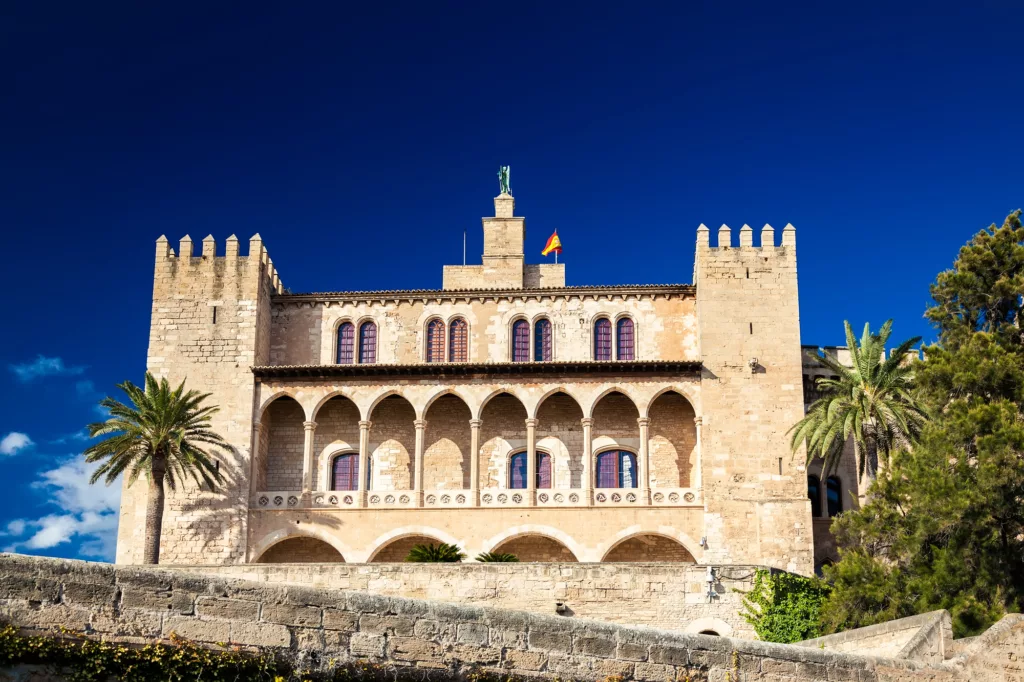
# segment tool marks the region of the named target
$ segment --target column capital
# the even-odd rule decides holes
[[[425,419],[415,419],[414,422],[414,427],[421,430],[426,428],[427,422]]]
[[[695,425],[700,426],[702,423],[702,417],[697,415],[694,419],[694,421]]]
[[[468,421],[472,429],[473,428],[480,428],[482,425],[482,419],[472,419]]]
[[[527,428],[535,428],[538,424],[538,419],[534,418],[529,418],[525,420],[525,421]]]
[[[314,431],[318,423],[314,421],[304,421],[303,424],[305,430],[310,431]]]
[[[638,419],[637,417],[637,422],[640,427],[644,427],[648,426],[650,422],[650,418],[648,417],[639,417]]]
[[[590,417],[585,417],[581,419],[581,425],[584,427],[590,427],[594,424],[594,419]]]
[[[252,423],[252,427],[254,430],[258,430],[262,428],[262,422],[258,420],[254,420]]]
[[[358,423],[360,429],[368,429],[372,426],[372,422],[368,420],[360,420]]]

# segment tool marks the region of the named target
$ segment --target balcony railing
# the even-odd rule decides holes
[[[703,504],[699,488],[656,488],[646,491],[635,488],[599,488],[594,490],[545,488],[536,490],[497,488],[488,487],[475,491],[464,489],[434,489],[422,491],[422,501],[414,490],[322,491],[303,492],[294,490],[258,492],[250,503],[253,510],[324,509],[341,509],[371,508],[378,509],[502,507],[506,508],[541,507],[550,508],[600,506],[651,507],[697,507]]]

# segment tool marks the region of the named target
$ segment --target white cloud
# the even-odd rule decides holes
[[[34,443],[27,434],[16,432],[9,433],[0,440],[0,455],[13,455],[26,448],[31,447]]]
[[[15,537],[20,536],[25,532],[26,526],[26,522],[22,519],[15,519],[8,523],[5,530],[0,532],[0,536],[13,536]]]
[[[7,525],[9,532],[17,521],[22,524],[19,533],[10,532],[9,535],[21,535],[27,530],[32,532],[32,536],[6,546],[3,551],[38,550],[47,549],[76,540],[81,543],[79,549],[80,555],[113,560],[121,489],[119,480],[108,486],[101,481],[92,486],[88,480],[99,464],[87,464],[79,455],[67,459],[56,468],[42,473],[33,487],[44,491],[54,504],[61,507],[62,513],[50,514],[34,520],[18,520]]]
[[[41,377],[54,376],[70,376],[82,374],[87,369],[83,366],[65,366],[63,359],[59,357],[48,357],[40,355],[33,361],[28,363],[9,365],[10,370],[23,382],[29,382]]]
[[[51,445],[62,445],[73,442],[84,442],[90,440],[90,438],[87,430],[83,429],[83,430],[61,436],[47,442]]]

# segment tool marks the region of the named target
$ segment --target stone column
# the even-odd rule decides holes
[[[694,472],[690,482],[690,486],[698,490],[702,489],[702,416],[697,416],[694,420],[696,431],[696,463]]]
[[[368,477],[369,457],[369,432],[373,422],[362,420],[359,423],[359,452],[358,475],[357,489],[359,492],[360,503],[365,505],[367,487],[366,482]]]
[[[314,434],[317,425],[315,421],[304,421],[304,449],[302,479],[302,494],[308,497],[313,488],[314,474],[314,458],[313,454]]]
[[[528,506],[534,506],[536,502],[536,482],[537,475],[536,438],[536,432],[537,419],[526,419],[527,437],[527,483],[526,490]]]
[[[254,421],[252,427],[252,442],[250,452],[250,496],[256,499],[261,484],[265,488],[265,478],[261,481],[259,472],[260,458],[263,454],[260,449],[263,424],[258,421]]]
[[[424,500],[424,440],[425,436],[426,420],[422,419],[418,419],[414,421],[415,431],[415,457],[414,480],[414,504],[419,507],[423,506]]]
[[[638,417],[640,445],[639,450],[639,501],[643,504],[650,504],[650,483],[651,479],[649,461],[649,425],[650,419],[647,417]]]
[[[592,427],[594,419],[590,418],[582,418],[581,422],[583,430],[583,453],[582,492],[584,504],[588,506],[592,505],[593,499],[594,477],[593,464]]]
[[[470,466],[470,506],[478,506],[479,502],[479,441],[480,429],[482,425],[482,420],[478,419],[470,419],[471,435],[470,455],[471,459]]]

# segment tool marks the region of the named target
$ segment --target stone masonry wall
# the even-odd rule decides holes
[[[114,641],[168,639],[171,633],[213,647],[231,645],[292,655],[316,653],[321,661],[370,661],[428,672],[441,668],[464,675],[479,669],[531,677],[595,680],[616,676],[624,680],[709,680],[793,682],[832,680],[839,682],[939,682],[970,679],[979,682],[1019,679],[1019,646],[1024,639],[1024,620],[1011,615],[973,643],[962,657],[941,665],[829,652],[808,648],[609,624],[573,618],[327,590],[265,585],[250,582],[79,562],[0,555],[0,617],[30,634],[61,628]]]
[[[424,452],[424,486],[425,490],[436,489],[468,489],[470,485],[470,411],[467,405],[455,396],[447,395],[439,398],[431,405],[426,414],[427,425]]]
[[[649,431],[649,455],[652,487],[689,487],[694,484],[696,464],[696,436],[695,415],[692,405],[681,396],[675,393],[666,393],[656,399],[652,404],[649,411],[650,420]]]

